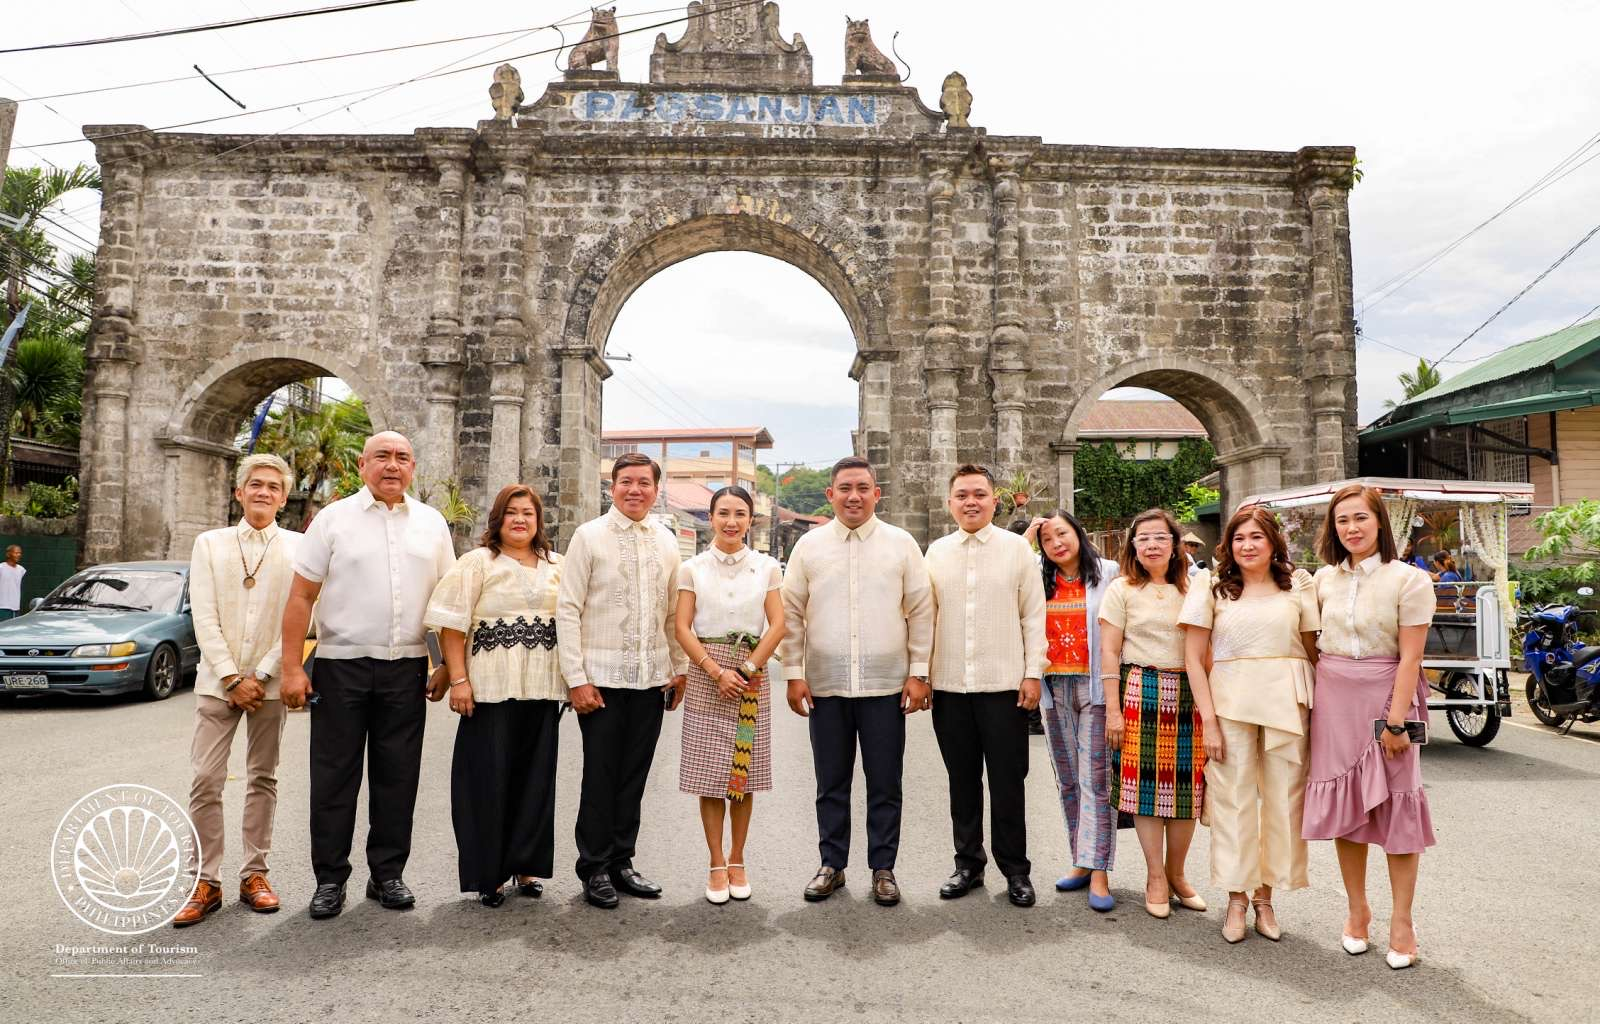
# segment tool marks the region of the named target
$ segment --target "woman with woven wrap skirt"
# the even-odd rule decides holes
[[[1102,681],[1106,684],[1105,727],[1111,758],[1110,805],[1134,816],[1135,830],[1146,862],[1145,907],[1152,917],[1168,918],[1173,898],[1186,908],[1204,912],[1208,906],[1186,879],[1185,863],[1204,801],[1206,749],[1202,721],[1213,713],[1202,679],[1192,688],[1185,668],[1184,635],[1179,619],[1188,583],[1188,566],[1175,517],[1165,509],[1151,509],[1138,515],[1129,526],[1119,561],[1122,574],[1108,586],[1099,609]]]
[[[425,623],[438,631],[450,682],[448,706],[460,716],[451,769],[451,813],[458,850],[459,879],[462,892],[476,892],[484,907],[498,907],[505,899],[505,883],[514,876],[520,894],[537,898],[544,890],[537,878],[552,876],[559,712],[568,694],[557,662],[555,614],[561,563],[546,539],[540,498],[525,484],[511,484],[501,490],[492,505],[480,546],[462,556],[435,588],[425,614]]]
[[[771,790],[770,694],[765,666],[786,631],[780,595],[781,569],[774,559],[749,549],[744,542],[754,517],[753,498],[743,487],[729,485],[713,493],[709,510],[714,546],[684,562],[679,571],[675,634],[691,662],[682,699],[684,714],[680,764],[680,791],[699,796],[700,815],[711,860],[705,899],[714,904],[749,899],[752,893],[744,862],[744,849],[752,814],[754,793]],[[731,843],[724,853],[724,805],[731,823]]]

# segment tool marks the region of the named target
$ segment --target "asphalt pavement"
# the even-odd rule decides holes
[[[1227,1019],[1301,1021],[1594,1021],[1595,889],[1600,881],[1600,727],[1558,736],[1523,713],[1485,750],[1458,745],[1437,713],[1423,768],[1440,845],[1424,856],[1416,915],[1424,961],[1417,969],[1391,973],[1382,960],[1388,889],[1381,858],[1373,858],[1374,952],[1350,958],[1338,946],[1344,906],[1331,844],[1312,844],[1312,888],[1276,899],[1284,940],[1225,945],[1219,934],[1225,895],[1208,884],[1208,834],[1199,830],[1189,874],[1213,909],[1157,921],[1142,911],[1142,860],[1131,832],[1121,833],[1111,915],[1090,912],[1081,893],[1057,894],[1050,885],[1069,859],[1043,737],[1033,737],[1028,793],[1029,840],[1040,904],[1026,911],[1009,906],[997,874],[987,890],[947,903],[936,894],[951,865],[946,781],[927,713],[910,722],[899,877],[905,901],[887,910],[871,904],[858,773],[855,860],[847,889],[824,904],[804,904],[800,893],[816,865],[813,777],[804,722],[780,706],[773,715],[776,789],[757,798],[748,859],[754,900],[717,907],[703,901],[705,855],[694,799],[676,791],[679,717],[668,716],[651,778],[636,864],[666,888],[664,899],[603,911],[586,906],[570,867],[581,750],[574,716],[562,718],[555,877],[540,900],[514,898],[493,911],[457,891],[447,783],[455,717],[441,704],[430,707],[413,853],[406,877],[419,898],[412,912],[387,912],[359,895],[365,867],[358,862],[346,913],[326,923],[308,919],[307,716],[291,714],[285,737],[272,876],[285,905],[275,916],[248,913],[228,882],[224,909],[196,927],[119,938],[81,924],[61,902],[49,873],[50,840],[67,807],[96,788],[120,782],[153,786],[187,806],[193,692],[185,689],[161,704],[32,698],[0,707],[0,865],[0,1021],[498,1021],[1123,1021]],[[242,781],[229,778],[224,879],[237,874]],[[161,974],[165,977],[82,977],[94,973]],[[232,763],[242,770],[242,733]]]

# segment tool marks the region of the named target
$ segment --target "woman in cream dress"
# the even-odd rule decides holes
[[[1273,891],[1307,887],[1307,846],[1300,833],[1308,763],[1309,713],[1313,697],[1313,664],[1319,619],[1313,577],[1289,563],[1286,542],[1270,511],[1253,505],[1235,512],[1216,551],[1215,574],[1204,570],[1193,579],[1180,620],[1186,627],[1186,666],[1191,681],[1209,690],[1215,713],[1202,724],[1208,742],[1206,808],[1211,834],[1211,880],[1230,894],[1222,933],[1230,944],[1246,938],[1246,906],[1253,906],[1257,933],[1276,942],[1282,935],[1271,903]]]

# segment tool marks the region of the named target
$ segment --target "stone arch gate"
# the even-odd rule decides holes
[[[1318,146],[1287,153],[1056,145],[965,126],[968,101],[951,88],[939,113],[889,75],[849,74],[837,85],[814,85],[806,42],[779,33],[777,5],[739,6],[693,3],[683,39],[658,38],[648,83],[623,83],[614,69],[570,71],[525,105],[513,71],[497,72],[496,118],[471,129],[419,129],[410,135],[280,136],[153,133],[137,125],[90,126],[105,183],[83,440],[86,559],[185,555],[194,534],[223,520],[234,429],[270,389],[310,374],[339,375],[368,402],[376,422],[413,436],[423,479],[456,478],[480,508],[500,485],[520,477],[542,490],[558,538],[598,511],[600,410],[606,337],[624,300],[656,271],[707,251],[744,249],[783,259],[812,275],[837,299],[855,334],[861,398],[857,447],[882,469],[885,517],[926,540],[949,530],[942,500],[947,473],[968,459],[1049,482],[1070,502],[1078,423],[1102,390],[1120,383],[1153,387],[1178,398],[1209,427],[1219,454],[1227,506],[1249,491],[1343,475],[1353,457],[1354,359],[1347,206],[1353,150]]]

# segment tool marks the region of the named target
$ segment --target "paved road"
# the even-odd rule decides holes
[[[253,916],[233,902],[198,928],[152,932],[141,940],[194,946],[164,970],[201,978],[53,979],[51,973],[94,970],[81,960],[57,965],[56,944],[124,944],[77,922],[60,903],[46,870],[49,836],[71,802],[101,785],[137,781],[185,800],[192,694],[185,690],[162,704],[88,704],[36,698],[0,710],[0,793],[7,816],[0,843],[0,1021],[308,1021],[331,1016],[349,1020],[708,1021],[1147,1021],[1152,1019],[1415,1020],[1593,1020],[1594,867],[1600,852],[1600,728],[1559,737],[1523,718],[1485,751],[1463,748],[1441,726],[1424,764],[1440,845],[1425,858],[1418,914],[1425,962],[1419,970],[1392,974],[1377,954],[1350,959],[1337,946],[1343,907],[1330,843],[1312,846],[1313,889],[1279,898],[1285,940],[1223,944],[1220,909],[1155,921],[1140,910],[1141,861],[1131,833],[1122,834],[1114,914],[1092,914],[1079,894],[1056,895],[1048,885],[1068,856],[1041,737],[1034,739],[1028,815],[1041,904],[1028,912],[1009,907],[1001,890],[941,903],[935,891],[949,869],[946,785],[927,714],[911,724],[900,879],[908,897],[898,909],[879,909],[866,898],[866,876],[852,868],[850,890],[820,906],[798,897],[815,863],[812,775],[803,723],[783,710],[774,717],[778,788],[758,801],[749,857],[755,900],[716,908],[703,902],[702,846],[693,800],[676,792],[677,718],[670,719],[656,758],[637,863],[667,888],[660,903],[627,902],[610,914],[585,907],[570,871],[580,749],[573,716],[563,719],[556,877],[542,901],[517,900],[490,912],[455,891],[447,780],[454,717],[441,705],[432,707],[409,881],[420,896],[415,912],[389,913],[358,897],[337,921],[309,921],[305,715],[292,715],[286,735],[273,876],[287,905],[277,916]],[[241,783],[227,785],[229,842],[236,844]],[[1192,878],[1207,879],[1205,830],[1190,861]],[[1202,883],[1214,905],[1226,897]],[[237,870],[236,845],[224,872]]]

